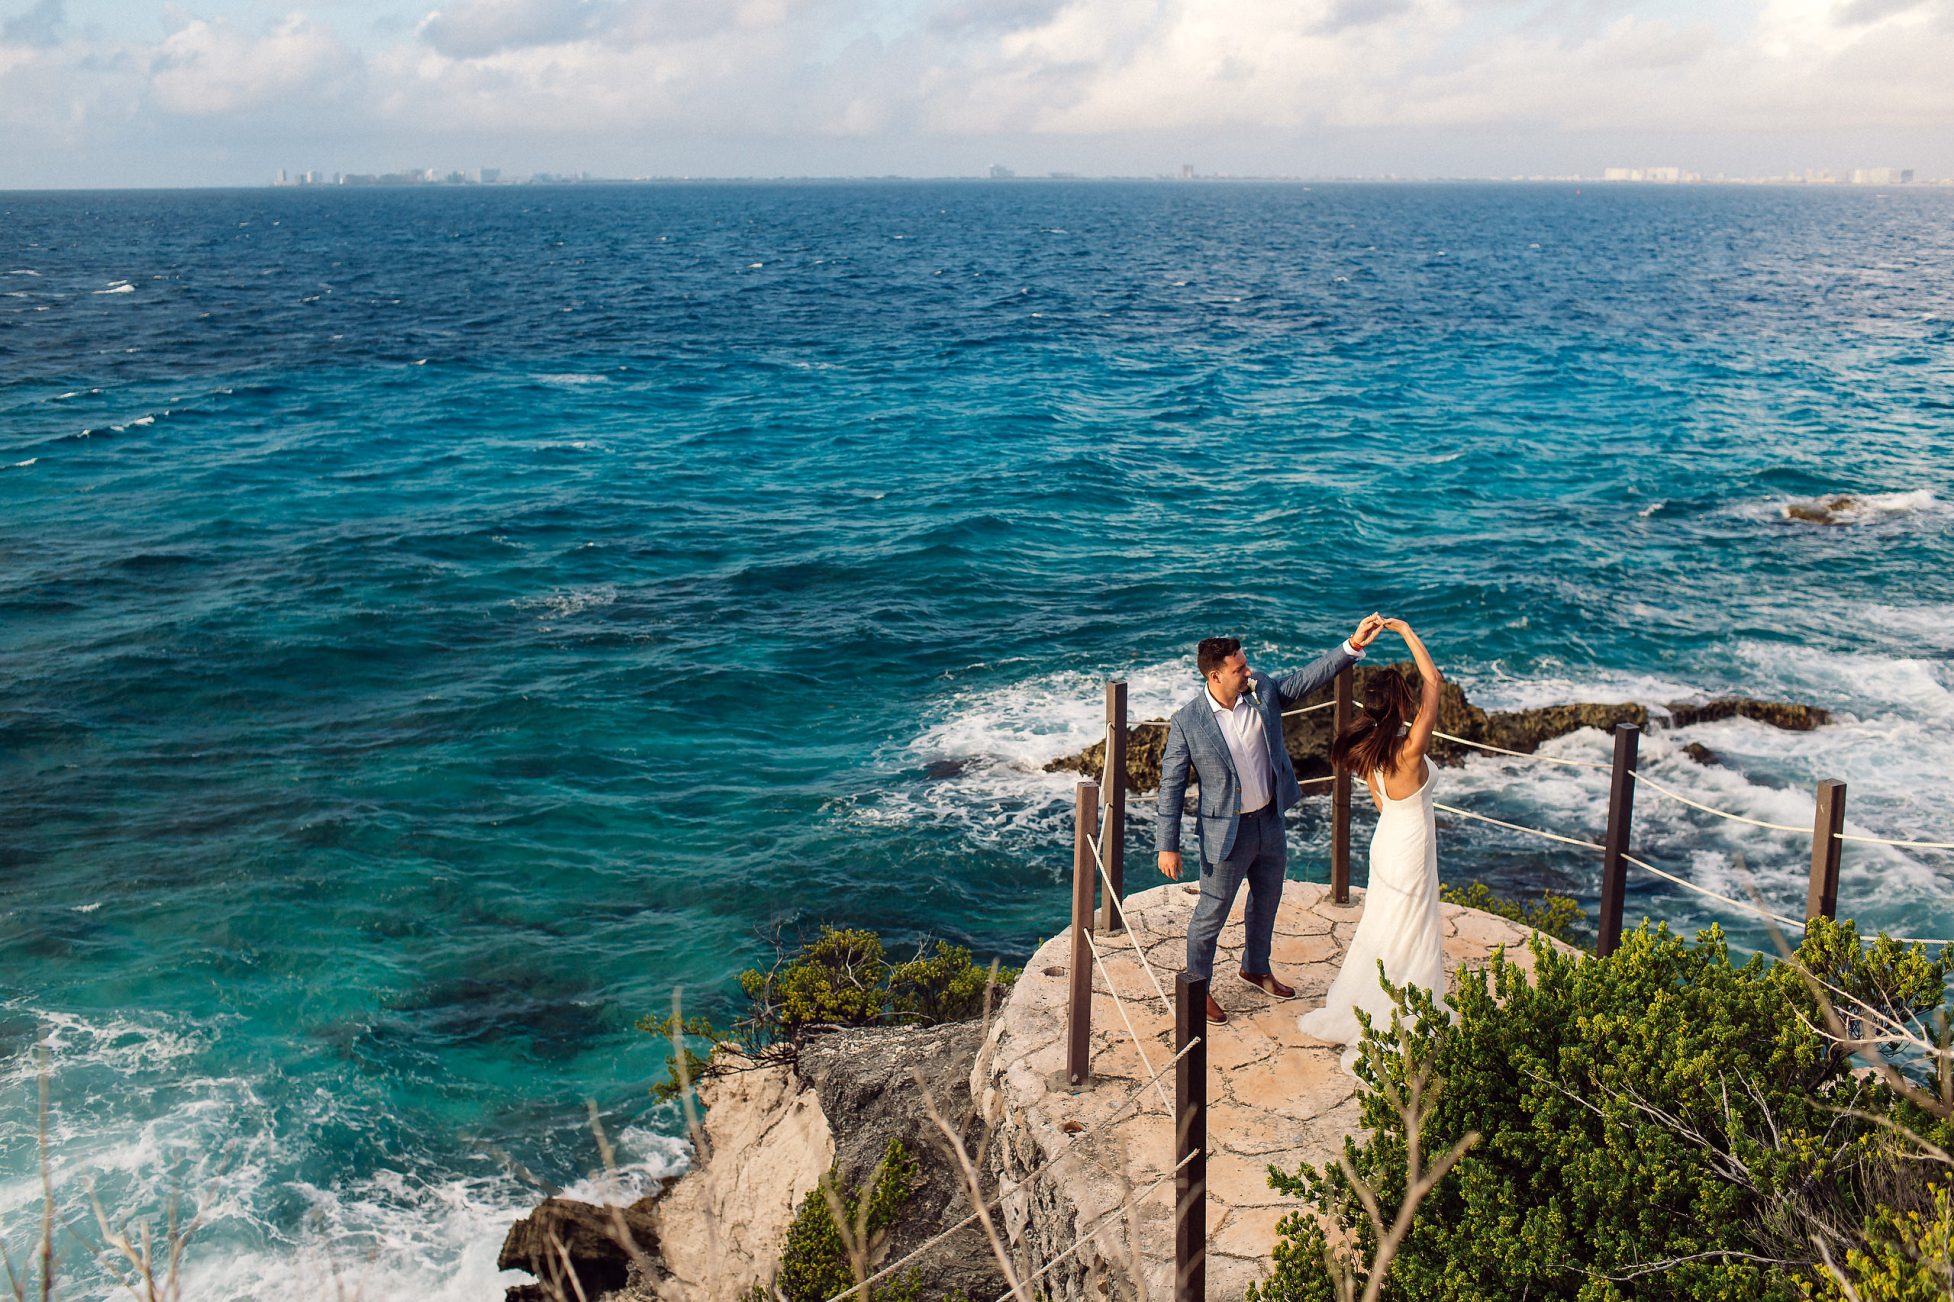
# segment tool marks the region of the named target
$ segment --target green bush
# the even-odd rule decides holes
[[[843,1190],[837,1168],[822,1179],[825,1187],[812,1190],[802,1201],[788,1229],[772,1292],[757,1286],[748,1294],[747,1302],[823,1302],[857,1283],[849,1250],[835,1213],[870,1261],[920,1181],[920,1169],[899,1140],[892,1138],[866,1189]],[[858,1296],[865,1302],[915,1302],[921,1291],[920,1278],[914,1272],[896,1275]]]
[[[798,1037],[814,1027],[870,1025],[891,1022],[926,1026],[980,1017],[993,979],[992,968],[975,964],[969,949],[930,938],[921,943],[911,959],[891,965],[881,937],[871,931],[823,926],[817,936],[794,951],[781,950],[771,970],[747,969],[737,978],[748,1003],[747,1014],[724,1029],[701,1017],[644,1017],[637,1024],[640,1029],[683,1047],[686,1078],[696,1083],[717,1071],[710,1047],[728,1042],[750,1057],[791,1060]],[[674,1099],[683,1091],[676,1068],[651,1091],[661,1100]],[[1019,968],[996,968],[997,1001],[1019,976]]]
[[[1472,908],[1512,920],[1577,948],[1589,948],[1587,915],[1576,899],[1551,892],[1543,892],[1538,903],[1528,904],[1496,895],[1484,882],[1473,881],[1463,886],[1441,885],[1441,897],[1445,902]]]
[[[1459,974],[1450,1019],[1422,989],[1404,994],[1406,1054],[1372,1053],[1363,1058],[1365,1143],[1346,1141],[1345,1158],[1391,1210],[1404,1196],[1408,1141],[1399,1117],[1375,1089],[1381,1078],[1401,1085],[1406,1059],[1428,1061],[1443,1085],[1418,1137],[1426,1155],[1443,1151],[1473,1130],[1483,1138],[1423,1203],[1390,1268],[1385,1296],[1403,1302],[1679,1300],[1785,1302],[1832,1295],[1813,1236],[1830,1241],[1835,1257],[1882,1225],[1893,1253],[1862,1263],[1867,1275],[1944,1247],[1933,1226],[1881,1216],[1931,1215],[1949,1168],[1919,1162],[1892,1127],[1902,1127],[1947,1148],[1949,1128],[1853,1068],[1851,1053],[1819,1033],[1816,1001],[1796,969],[1757,957],[1735,967],[1715,927],[1690,943],[1645,923],[1607,960],[1568,956],[1533,938],[1534,979],[1497,952],[1487,970]],[[1269,1302],[1333,1299],[1320,1214],[1369,1261],[1376,1239],[1349,1181],[1336,1166],[1291,1174],[1271,1170],[1271,1184],[1307,1205],[1281,1222],[1272,1276],[1249,1296]],[[1814,921],[1798,957],[1817,979],[1906,1018],[1939,1008],[1950,962],[1883,938],[1863,948],[1852,926]]]
[[[1886,1208],[1878,1209],[1866,1227],[1865,1246],[1849,1250],[1843,1271],[1853,1290],[1849,1295],[1833,1281],[1820,1295],[1828,1300],[1855,1297],[1860,1302],[1944,1302],[1954,1294],[1954,1205],[1945,1185],[1933,1189],[1931,1205],[1924,1211],[1899,1212]]]

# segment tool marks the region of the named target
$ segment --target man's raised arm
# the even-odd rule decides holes
[[[1280,679],[1276,683],[1281,705],[1285,708],[1294,706],[1333,681],[1339,671],[1362,657],[1365,649],[1384,627],[1383,616],[1374,613],[1364,617],[1350,637],[1342,644],[1325,653],[1305,668]]]

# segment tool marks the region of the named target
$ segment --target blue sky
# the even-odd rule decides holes
[[[234,0],[0,0],[0,187],[263,183],[280,168],[355,171],[478,166],[623,175],[972,175],[999,161],[1026,173],[1157,174],[1191,162],[1204,173],[1428,176],[1593,173],[1607,166],[1675,165],[1715,175],[1894,166],[1954,176],[1954,0],[822,0],[294,0],[273,6]]]

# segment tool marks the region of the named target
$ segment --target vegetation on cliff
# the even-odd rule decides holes
[[[1283,1220],[1270,1278],[1250,1295],[1259,1302],[1327,1302],[1367,1288],[1386,1239],[1384,1297],[1416,1302],[1504,1297],[1577,1302],[1948,1298],[1952,1281],[1949,1185],[1954,1176],[1954,1079],[1946,1053],[1944,988],[1953,960],[1882,937],[1863,946],[1851,924],[1814,920],[1793,962],[1733,961],[1717,928],[1689,942],[1645,923],[1606,960],[1568,956],[1536,938],[1534,980],[1501,955],[1484,972],[1460,974],[1449,1017],[1419,989],[1399,997],[1406,1017],[1368,1045],[1363,1061],[1365,1142],[1347,1141],[1342,1161],[1323,1170],[1271,1171],[1271,1184],[1306,1204]],[[1429,1154],[1469,1148],[1425,1195],[1399,1238],[1379,1211],[1405,1205],[1409,1175]],[[1418,1072],[1430,1075],[1413,1125],[1397,1102]]]
[[[1001,1001],[1019,969],[975,963],[968,948],[932,938],[923,940],[909,959],[891,963],[884,940],[873,931],[823,926],[815,937],[791,950],[780,946],[769,970],[747,969],[738,979],[748,1004],[747,1013],[727,1028],[676,1009],[670,1016],[641,1018],[639,1028],[670,1042],[684,1057],[652,1092],[663,1100],[678,1096],[687,1085],[715,1072],[711,1046],[733,1044],[745,1061],[779,1062],[794,1057],[801,1035],[816,1029],[891,1024],[931,1026],[983,1016],[987,1000]]]

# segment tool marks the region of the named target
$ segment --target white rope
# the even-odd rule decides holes
[[[1709,898],[1717,900],[1734,907],[1750,911],[1794,929],[1803,930],[1806,925],[1804,921],[1792,919],[1757,905],[1737,900],[1710,890],[1659,869],[1643,860],[1623,853],[1624,860],[1660,878]]]
[[[1433,807],[1447,812],[1512,830],[1530,834],[1559,842],[1597,850],[1605,850],[1603,845],[1493,818],[1464,809],[1434,801]]]
[[[1106,967],[1104,959],[1093,940],[1090,928],[1082,932],[1096,965],[1106,974],[1109,992],[1114,1000],[1115,1006],[1135,1045],[1143,1069],[1151,1074],[1152,1068],[1142,1040],[1127,1013],[1123,1000],[1113,984],[1111,971]],[[1174,1115],[1174,1107],[1156,1076],[1155,1084],[1166,1112],[1170,1115]]]
[[[1205,1036],[1197,1036],[1169,1060],[1154,1077],[1135,1086],[1117,1108],[1097,1125],[1075,1137],[1074,1142],[1043,1166],[1038,1168],[1012,1187],[1013,1192],[1026,1188],[1054,1170],[1069,1157],[1084,1150],[1085,1142],[1109,1127],[1128,1110],[1139,1096],[1192,1050],[1205,1042]],[[870,1285],[882,1280],[914,1259],[979,1220],[981,1212],[974,1210],[969,1216],[927,1240],[902,1258],[830,1298],[825,1302],[837,1302],[862,1292]],[[985,1203],[984,1210],[995,1208],[1007,1194],[1000,1192]]]
[[[1101,837],[1097,842],[1088,834],[1087,841],[1092,850],[1104,887],[1119,913],[1124,930],[1166,1013],[1170,1018],[1175,1015],[1172,1001],[1164,994],[1164,989],[1128,921],[1123,900],[1118,899],[1109,875],[1101,847],[1106,833],[1102,822]],[[1111,973],[1108,969],[1108,983],[1111,987]]]
[[[1841,832],[1834,834],[1837,840],[1869,844],[1873,844],[1909,848],[1936,849],[1954,849],[1954,842],[1935,842],[1884,838],[1851,834]]]
[[[1637,782],[1652,788],[1659,793],[1693,808],[1733,821],[1772,830],[1801,834],[1810,834],[1810,826],[1788,825],[1770,822],[1732,813],[1703,804],[1679,793],[1638,771],[1632,771],[1631,775]]]
[[[1606,772],[1612,772],[1612,765],[1588,761],[1522,752],[1468,739],[1454,735],[1434,730],[1433,735],[1449,741],[1483,750],[1533,761],[1600,770]]]
[[[1333,783],[1336,779],[1334,774],[1330,776],[1313,778],[1309,779],[1299,779],[1298,786],[1305,786],[1314,784]]]
[[[1098,1229],[1115,1215],[1126,1211],[1162,1184],[1178,1175],[1181,1169],[1196,1157],[1205,1155],[1203,1151],[1198,1150],[1185,1156],[1168,1172],[1154,1180],[1117,1206],[1102,1214],[1068,1247],[1052,1258],[1043,1266],[1020,1282],[1026,1286],[1043,1276],[1087,1243]],[[1006,1302],[1013,1297],[1014,1290],[1008,1290],[994,1302]]]
[[[1331,700],[1282,712],[1281,717],[1288,718],[1334,707],[1336,702]],[[1131,723],[1128,728],[1129,732],[1148,727],[1170,727],[1171,720],[1156,719]]]

